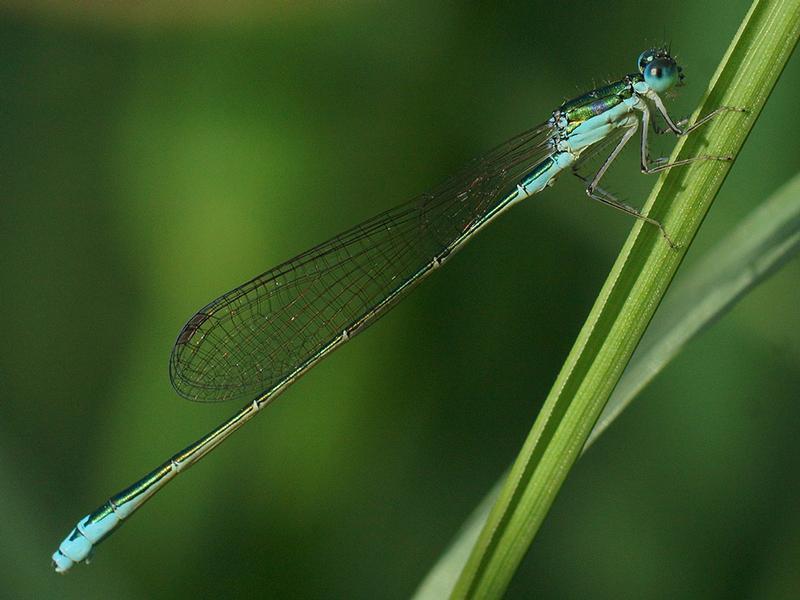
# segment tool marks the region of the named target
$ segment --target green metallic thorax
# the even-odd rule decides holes
[[[574,99],[566,101],[557,111],[561,117],[566,118],[566,134],[570,133],[581,124],[591,118],[601,114],[618,105],[625,100],[631,98],[633,94],[632,84],[644,80],[640,74],[631,74],[622,79],[591,91]]]

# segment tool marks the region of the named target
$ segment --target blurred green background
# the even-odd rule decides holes
[[[314,369],[259,418],[159,496],[100,548],[94,564],[59,578],[48,558],[77,519],[238,409],[238,404],[200,405],[180,400],[170,388],[166,361],[177,331],[193,312],[224,291],[341,230],[430,187],[470,158],[546,117],[561,101],[634,69],[638,52],[668,37],[685,68],[688,84],[670,106],[677,116],[692,111],[749,5],[746,1],[613,2],[401,3],[82,3],[46,1],[7,4],[2,10],[0,277],[2,324],[0,429],[0,590],[9,598],[178,598],[182,597],[401,598],[410,595],[475,505],[516,454],[632,223],[624,216],[589,201],[570,178],[497,222],[385,319]],[[800,377],[799,263],[793,262],[749,297],[675,361],[575,468],[508,592],[514,598],[790,598],[800,590],[800,454],[797,449]],[[689,262],[798,169],[800,60],[792,59],[689,254]],[[616,163],[608,186],[633,203],[642,203],[654,180],[640,175],[634,151]]]

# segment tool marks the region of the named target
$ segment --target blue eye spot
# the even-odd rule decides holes
[[[679,69],[674,60],[669,58],[656,57],[645,65],[643,72],[644,79],[648,86],[657,93],[661,93],[667,91],[678,83],[680,76]]]

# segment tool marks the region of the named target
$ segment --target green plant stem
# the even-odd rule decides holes
[[[672,250],[653,226],[636,223],[517,458],[452,594],[456,598],[498,598],[503,594],[583,446],[663,296],[729,170],[731,162],[702,161],[685,168],[673,169],[660,178],[644,207],[650,216],[661,221],[680,248]],[[800,31],[800,0],[755,0],[715,74],[694,119],[720,106],[745,107],[748,113],[727,113],[711,121],[703,129],[679,140],[673,153],[673,161],[703,154],[735,156],[746,139],[797,42]]]
[[[800,253],[800,172],[760,203],[695,264],[689,272],[683,271],[659,308],[584,446],[584,452],[599,438],[652,380],[680,353],[683,348],[722,317],[741,300]],[[421,583],[414,596],[415,600],[437,600],[450,594],[475,542],[505,479],[505,473],[472,513],[449,547]]]

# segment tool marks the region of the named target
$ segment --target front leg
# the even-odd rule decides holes
[[[723,106],[716,109],[689,127],[683,128],[689,119],[683,119],[675,123],[669,115],[663,102],[658,94],[651,90],[647,92],[646,97],[653,102],[660,115],[664,118],[668,130],[679,136],[687,135],[719,114],[726,112],[747,112],[747,110],[742,108]]]
[[[701,155],[668,163],[665,158],[652,161],[649,156],[648,143],[648,134],[651,117],[650,110],[646,103],[642,103],[640,110],[642,111],[642,131],[640,153],[641,171],[646,174],[652,174],[667,170],[673,167],[685,165],[697,161],[708,160],[731,161],[733,157],[729,155],[721,156]],[[686,135],[721,112],[728,110],[737,110],[723,107],[714,111],[687,129],[681,130],[671,119],[667,113],[660,99],[654,92],[647,96],[652,97],[659,112],[664,118],[670,130],[677,135]]]
[[[668,127],[663,128],[660,126],[655,118],[651,120],[653,132],[657,135],[661,135],[667,133],[672,133],[672,130]],[[688,117],[684,117],[676,122],[677,127],[681,129],[688,123],[689,119]]]

